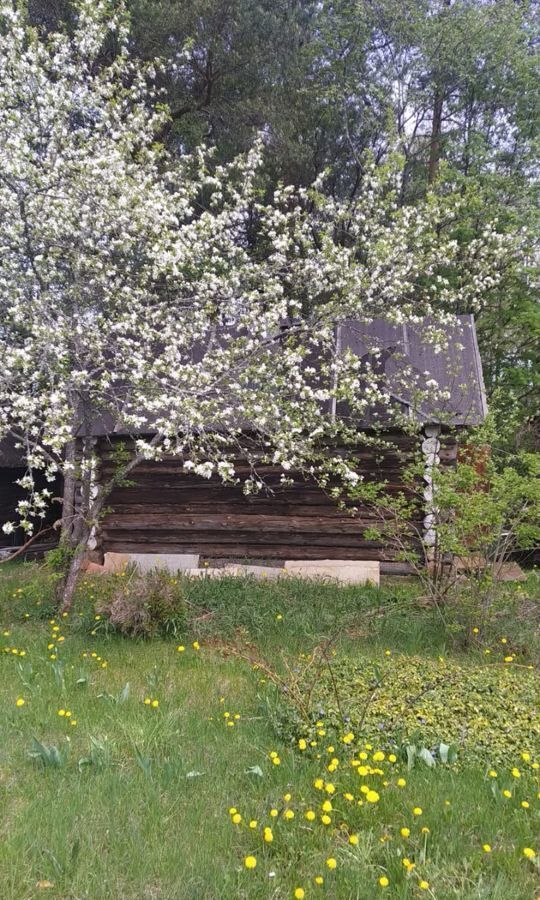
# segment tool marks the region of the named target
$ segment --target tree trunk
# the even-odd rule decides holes
[[[433,106],[432,124],[428,166],[428,183],[432,184],[436,179],[439,167],[442,137],[442,117],[444,104],[445,94],[442,74],[440,71],[435,73],[435,90]],[[451,4],[451,0],[443,0],[443,17]]]
[[[76,456],[76,443],[73,439],[66,447],[66,462],[70,466],[68,471],[64,470],[61,527],[61,534],[60,541],[64,546],[69,547],[72,545],[72,538],[76,508],[76,497],[77,479],[75,474]]]
[[[60,602],[60,612],[62,613],[70,611],[73,605],[74,595],[81,569],[82,564],[86,556],[87,548],[87,540],[78,544],[74,552],[68,569],[65,575],[61,580],[58,586],[58,591]]]
[[[86,505],[78,510],[76,527],[77,543],[71,549],[72,553],[69,565],[57,586],[57,595],[60,612],[69,612],[73,605],[74,595],[82,565],[88,553],[88,543],[92,532],[92,528],[98,521],[103,509],[106,493],[101,491],[91,504],[90,508]]]
[[[428,167],[428,183],[431,184],[435,181],[438,171],[440,155],[441,141],[442,117],[444,98],[443,91],[437,87],[434,100],[431,137]]]
[[[93,497],[92,484],[92,470],[88,464],[93,451],[93,443],[91,438],[83,442],[81,463],[85,461],[87,465],[81,467],[83,471],[82,479],[77,480],[74,476],[73,511],[68,540],[64,547],[72,552],[70,562],[57,586],[56,594],[60,612],[69,612],[73,605],[74,596],[82,565],[88,553],[88,543],[94,526],[97,526],[107,498],[114,486],[127,476],[139,463],[144,458],[137,455],[116,471],[106,484],[100,484],[98,492]],[[159,433],[152,439],[151,444],[157,444],[161,437]],[[77,487],[81,493],[77,496]]]

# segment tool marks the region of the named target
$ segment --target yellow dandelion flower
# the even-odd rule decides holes
[[[252,855],[249,855],[244,858],[244,864],[247,869],[253,869],[256,867],[257,863],[256,857]]]
[[[192,644],[193,649],[197,651],[200,650],[200,645],[198,641],[196,639]]]
[[[421,890],[428,890],[430,886],[428,882],[424,880],[421,880],[418,885]]]
[[[400,833],[403,838],[408,838],[410,835],[410,829],[406,827],[402,827],[404,828],[401,828]]]
[[[316,813],[312,810],[307,810],[305,814],[305,817],[307,821],[313,821],[316,817]]]
[[[404,778],[399,778],[396,783],[398,787],[403,788],[405,787],[407,782],[406,781]]]
[[[418,807],[414,807],[413,810],[413,815],[418,816],[422,815],[422,808]]]
[[[265,842],[270,843],[273,841],[273,833],[271,828],[269,827],[265,827],[263,833],[263,838]]]
[[[304,900],[305,896],[305,892],[303,888],[299,887],[294,890],[294,896],[295,900]]]
[[[349,835],[348,842],[353,846],[357,846],[359,843],[359,836],[356,834],[351,834],[353,835]]]
[[[326,860],[326,864],[329,869],[334,870],[337,866],[337,862],[335,858],[331,857]]]
[[[314,880],[316,884],[320,886],[323,885],[324,881],[324,880],[323,876],[315,876]]]
[[[486,843],[482,845],[482,848],[485,853],[491,853],[492,851],[492,847],[488,844]]]
[[[330,816],[326,814],[325,814],[321,816],[321,822],[326,826],[330,825],[332,820]]]
[[[232,820],[233,824],[239,824],[242,822],[242,818],[241,814],[237,813],[236,813],[232,816]]]
[[[381,876],[378,882],[381,887],[385,888],[389,886],[389,879],[385,876]]]
[[[523,849],[523,854],[526,858],[531,860],[535,859],[536,855],[536,852],[531,848],[527,847]]]
[[[374,790],[370,790],[366,793],[365,797],[367,801],[371,803],[376,803],[378,802],[380,798],[379,794],[375,791]]]
[[[301,738],[298,742],[298,748],[302,751],[306,750],[307,748],[307,743],[305,739]]]

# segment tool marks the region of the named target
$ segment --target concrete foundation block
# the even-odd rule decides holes
[[[199,554],[185,554],[119,553],[107,552],[104,556],[104,570],[108,573],[122,572],[129,565],[136,567],[141,574],[157,569],[164,570],[173,573],[181,572],[198,566]]]
[[[129,553],[129,564],[135,566],[140,573],[146,573],[155,569],[159,569],[174,573],[182,572],[189,569],[193,569],[198,567],[199,559],[199,554],[163,554]]]
[[[228,564],[223,567],[224,574],[245,577],[253,577],[261,579],[269,578],[270,579],[275,579],[284,574],[284,569],[280,567],[276,567],[256,565],[244,565]]]
[[[290,560],[285,562],[285,573],[295,577],[333,580],[346,584],[361,584],[370,583],[376,586],[380,585],[380,563],[377,561],[333,560]]]

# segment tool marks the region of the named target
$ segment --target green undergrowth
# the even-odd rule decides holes
[[[289,578],[270,581],[230,577],[219,579],[169,578],[166,586],[167,604],[156,604],[161,621],[149,623],[148,633],[187,639],[191,636],[206,639],[253,641],[266,653],[279,656],[284,647],[288,653],[304,651],[321,642],[332,641],[333,645],[344,649],[364,644],[372,650],[389,646],[412,654],[420,646],[424,654],[435,656],[451,651],[477,655],[502,650],[501,640],[506,639],[518,662],[540,664],[540,574],[534,570],[524,584],[502,585],[488,613],[479,611],[468,593],[441,610],[422,599],[418,583],[411,579],[384,579],[380,588],[351,586]],[[72,620],[74,626],[87,633],[113,633],[115,629],[107,614],[112,598],[125,596],[129,603],[146,601],[135,573],[128,571],[120,575],[83,577],[78,588]],[[22,619],[49,619],[55,612],[54,590],[57,576],[44,564],[10,564],[0,567],[0,590],[9,601],[10,617]],[[176,604],[178,615],[170,615],[169,609]]]
[[[532,666],[514,666],[511,654],[494,663],[474,664],[443,657],[436,659],[415,655],[391,654],[377,661],[366,659],[311,660],[298,672],[292,673],[285,687],[285,697],[278,717],[282,731],[292,737],[317,741],[317,721],[322,719],[329,734],[340,733],[346,722],[351,731],[359,733],[386,749],[398,752],[410,741],[434,751],[441,742],[458,746],[460,758],[470,763],[483,765],[503,762],[524,751],[540,755],[540,677]]]
[[[127,637],[108,619],[106,610],[115,594],[123,600],[121,625],[128,613],[124,600],[141,587],[131,575],[82,579],[73,613],[58,617],[53,608],[54,577],[40,565],[12,565],[0,569],[0,879],[2,900],[224,900],[378,900],[379,896],[397,900],[532,900],[540,878],[540,760],[535,736],[538,689],[530,613],[536,602],[534,577],[497,606],[490,622],[460,611],[459,630],[450,629],[413,584],[386,584],[379,590],[288,581],[264,584],[249,579],[198,582],[172,578],[165,602],[150,592],[155,637]],[[401,753],[401,741],[415,739],[419,759]],[[432,767],[421,752],[436,745],[440,757]],[[491,746],[484,742],[487,726],[497,732]],[[171,613],[175,597],[181,598],[181,616]],[[458,757],[441,751],[455,741]],[[412,734],[418,713],[427,721]]]

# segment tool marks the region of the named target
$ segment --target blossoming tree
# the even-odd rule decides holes
[[[430,316],[431,340],[440,341],[455,309],[474,308],[497,279],[500,262],[510,249],[488,222],[482,237],[462,250],[452,231],[461,214],[459,198],[431,196],[417,208],[399,209],[395,199],[396,169],[391,161],[382,171],[366,162],[363,191],[351,205],[326,197],[320,183],[308,191],[283,186],[268,200],[261,190],[259,170],[263,146],[258,142],[250,154],[225,167],[213,165],[208,152],[172,159],[157,141],[168,115],[156,87],[155,67],[141,68],[129,55],[129,25],[120,2],[112,13],[107,0],[78,0],[78,23],[72,35],[54,34],[44,38],[30,28],[20,8],[1,0],[0,17],[0,439],[14,438],[26,460],[27,472],[21,483],[29,492],[6,529],[21,527],[32,536],[52,493],[36,487],[36,472],[63,479],[62,538],[71,561],[62,586],[64,607],[68,609],[93,526],[98,522],[112,487],[142,461],[174,453],[196,474],[236,480],[234,459],[247,459],[252,467],[245,491],[260,489],[257,462],[272,460],[286,471],[308,469],[318,477],[358,478],[345,456],[323,449],[357,440],[351,422],[376,404],[392,412],[392,395],[382,373],[335,346],[335,323],[351,317],[369,323],[375,316],[397,324]],[[96,488],[94,436],[104,424],[109,432],[128,435],[135,450],[118,461],[113,477]],[[340,401],[349,404],[347,423],[334,413]],[[104,65],[101,50],[107,43],[110,61]]]

